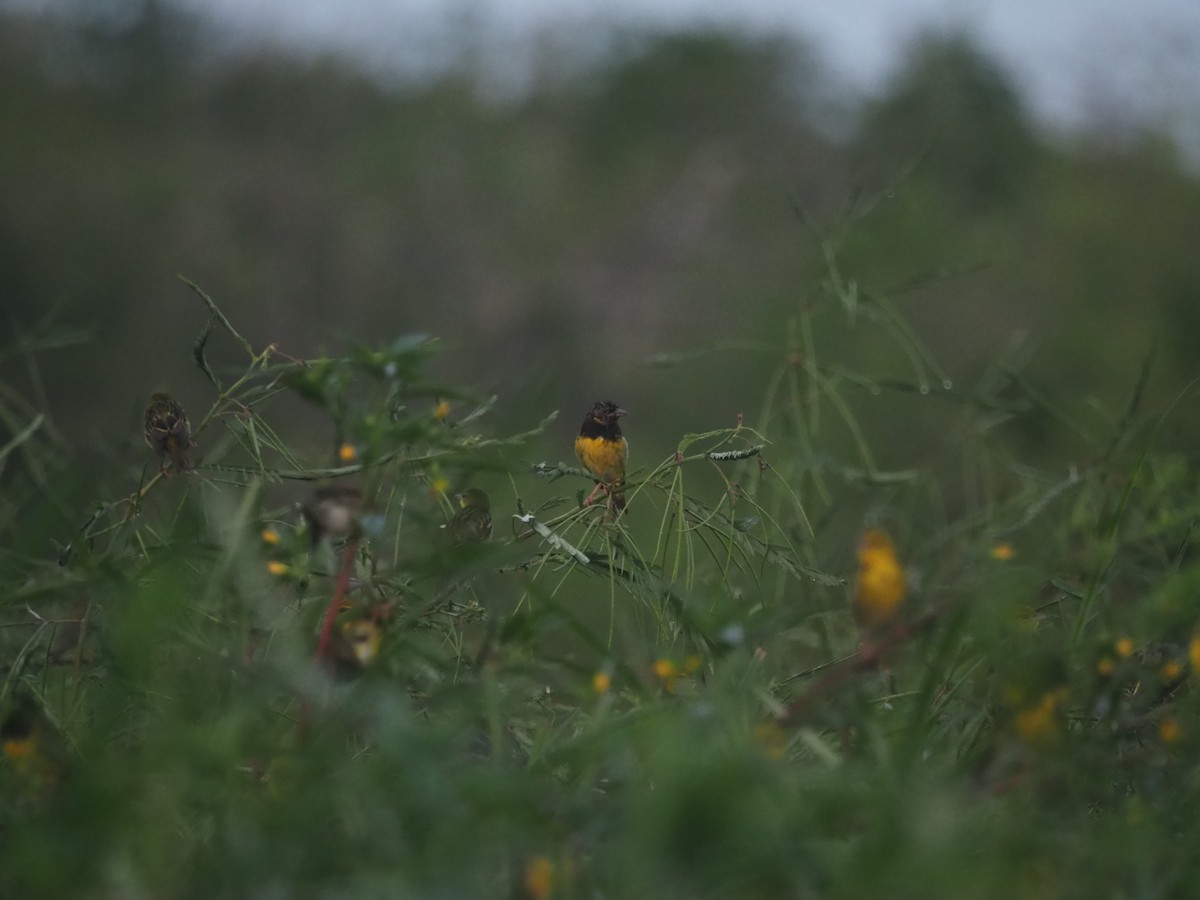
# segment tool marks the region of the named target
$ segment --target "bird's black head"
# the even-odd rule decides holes
[[[628,413],[612,401],[596,401],[588,412],[588,419],[602,425],[614,425],[620,417]]]

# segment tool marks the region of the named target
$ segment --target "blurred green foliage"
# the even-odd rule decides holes
[[[0,895],[16,896],[1012,897],[1185,896],[1195,880],[1198,634],[1195,523],[1200,510],[1187,323],[1194,319],[1196,182],[1158,141],[1105,152],[1047,144],[995,67],[959,39],[921,44],[891,94],[865,106],[853,134],[836,140],[816,130],[793,48],[701,34],[653,40],[590,75],[548,81],[517,101],[484,101],[467,75],[389,90],[337,62],[205,57],[211,36],[154,2],[118,28],[3,13],[0,268],[14,332],[0,343],[0,741]],[[593,484],[568,458],[579,415],[599,396],[620,400],[632,446],[625,516],[581,503]],[[855,539],[868,527],[885,529],[898,544],[911,595],[901,628],[861,636],[851,616]],[[166,384],[192,413],[195,471],[165,476],[139,436],[141,403]],[[453,491],[472,485],[491,493],[492,541],[457,545],[445,535]],[[313,541],[314,490],[353,487],[349,527]]]
[[[0,770],[0,890],[14,896],[857,896],[967,897],[1178,895],[1196,878],[1186,847],[1195,830],[1196,667],[1200,667],[1200,614],[1194,605],[1200,472],[1159,443],[1178,407],[1144,408],[1149,359],[1117,425],[1066,476],[1030,465],[1009,451],[998,424],[1048,412],[1035,390],[997,364],[974,393],[929,380],[937,362],[918,353],[915,333],[876,299],[830,294],[786,323],[797,350],[766,380],[761,409],[747,421],[679,437],[675,451],[630,470],[627,513],[581,503],[592,482],[575,466],[514,464],[511,454],[554,423],[513,434],[487,399],[432,375],[437,343],[419,336],[305,361],[253,346],[202,289],[191,287],[210,319],[192,353],[212,401],[192,414],[195,468],[166,475],[149,447],[106,483],[54,488],[61,514],[48,517],[31,472],[54,486],[76,466],[30,400],[5,386],[6,413],[32,422],[1,454],[3,766]],[[938,459],[906,470],[881,469],[866,434],[874,397],[936,394],[956,410]],[[898,626],[859,635],[849,612],[855,573],[847,547],[868,524],[896,536],[911,596]],[[886,323],[890,344],[916,361],[916,382],[897,382],[828,357],[810,339],[818,322],[850,332]],[[447,537],[452,486],[489,488],[495,539],[463,543]],[[297,395],[339,436],[332,453],[288,447],[277,423]],[[311,512],[322,493],[352,504],[340,525]],[[208,355],[222,348],[242,355],[241,372],[218,374]],[[301,502],[273,500],[273,487],[312,483]],[[845,431],[851,450],[831,452],[825,438]],[[706,358],[672,361],[695,371]]]

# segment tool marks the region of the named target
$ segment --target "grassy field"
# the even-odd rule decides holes
[[[145,447],[105,484],[83,484],[71,473],[79,454],[36,400],[6,388],[0,403],[12,436],[0,450],[5,756],[0,775],[0,892],[7,897],[1119,897],[1188,896],[1196,877],[1196,668],[1200,666],[1195,535],[1200,493],[1194,461],[1159,446],[1177,406],[1144,410],[1136,372],[1125,408],[1080,415],[1081,398],[1050,402],[1011,360],[998,360],[975,385],[950,385],[893,308],[832,285],[785,324],[758,407],[677,439],[677,452],[657,461],[636,452],[654,416],[631,414],[627,512],[615,517],[565,444],[561,457],[530,465],[490,399],[429,375],[436,343],[420,336],[304,361],[277,347],[253,347],[198,288],[211,319],[193,353],[212,390],[209,408],[191,411],[191,469],[180,472]],[[899,616],[861,629],[850,611],[865,590],[855,544],[869,531],[894,541],[905,600]],[[939,450],[913,469],[881,469],[875,418],[936,405],[949,423]],[[853,370],[820,354],[817,328],[874,329],[907,363],[909,375]],[[1013,434],[1028,417],[1071,432],[1085,451],[1063,471],[1041,471],[1013,456]],[[454,493],[475,485],[491,494],[492,540],[448,540]],[[303,402],[323,425],[309,447],[287,447],[279,419]],[[214,371],[207,359],[214,345],[243,354],[243,369]],[[322,518],[318,498],[350,498],[344,523]],[[662,361],[686,368],[711,364],[701,353]],[[571,433],[593,396],[562,415]]]

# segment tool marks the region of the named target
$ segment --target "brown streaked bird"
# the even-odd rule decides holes
[[[144,413],[144,434],[146,442],[158,455],[161,473],[166,474],[166,461],[169,457],[176,472],[183,472],[192,468],[185,452],[193,446],[190,424],[184,409],[176,400],[164,393],[154,393]]]
[[[898,617],[906,595],[906,575],[891,538],[880,529],[870,529],[861,536],[857,550],[859,564],[853,601],[854,616],[861,629],[868,633],[877,632],[894,622]]]
[[[448,539],[455,546],[485,542],[491,538],[493,525],[490,509],[490,496],[480,488],[467,488],[453,496],[459,508],[446,526]]]
[[[335,539],[357,535],[361,528],[361,521],[365,506],[362,491],[354,486],[342,484],[332,484],[318,488],[303,506],[303,511],[311,530],[311,541],[314,546],[324,538]]]
[[[576,453],[583,465],[597,479],[597,485],[583,505],[590,505],[601,489],[609,496],[613,509],[619,513],[626,505],[622,492],[628,455],[628,443],[621,431],[618,419],[628,413],[611,401],[597,401],[589,410],[582,423],[575,444]]]
[[[86,600],[79,600],[70,604],[57,620],[57,628],[49,650],[49,660],[56,664],[62,663],[71,664],[83,662],[83,645],[87,637],[86,627],[89,623],[91,604]]]

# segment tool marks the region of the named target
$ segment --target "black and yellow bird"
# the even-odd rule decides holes
[[[584,466],[597,480],[597,484],[591,495],[586,499],[584,505],[590,505],[602,489],[609,497],[613,510],[619,513],[625,506],[625,499],[622,493],[628,455],[628,443],[621,431],[618,419],[628,413],[611,401],[597,401],[586,414],[575,442],[575,449],[578,457]]]
[[[453,546],[484,542],[491,538],[493,525],[490,509],[490,496],[480,488],[468,488],[454,495],[458,509],[446,526],[447,536]]]
[[[151,397],[144,415],[144,434],[146,443],[158,454],[161,472],[166,475],[166,462],[169,456],[175,472],[184,472],[192,467],[185,452],[194,445],[191,436],[191,427],[185,411],[177,401],[165,393],[155,393]]]
[[[22,779],[30,795],[39,794],[61,780],[68,762],[61,738],[38,702],[31,695],[22,692],[17,695],[0,725],[0,744],[4,755]]]

